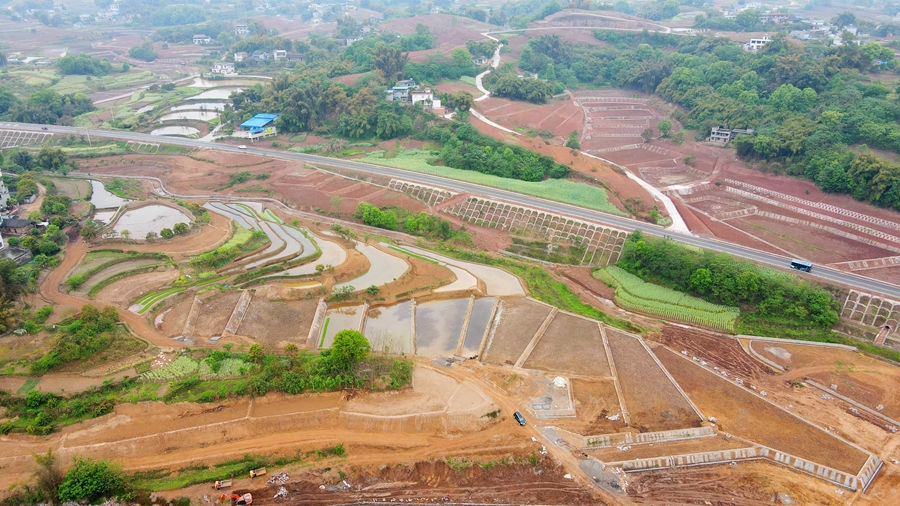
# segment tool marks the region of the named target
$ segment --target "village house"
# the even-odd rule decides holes
[[[273,136],[277,135],[277,130],[275,126],[275,121],[279,115],[271,113],[260,113],[239,125],[247,131],[247,137],[250,141],[269,136]]]
[[[749,42],[744,44],[744,50],[753,52],[757,51],[772,40],[767,34],[760,38],[751,38]]]
[[[743,134],[754,135],[754,129],[730,129],[726,127],[722,127],[716,126],[711,129],[710,135],[706,138],[706,142],[716,143],[725,145],[735,138],[739,134]]]
[[[27,233],[34,228],[35,224],[33,221],[16,217],[3,217],[0,223],[0,233],[7,235],[21,236]]]
[[[243,61],[248,58],[248,53],[243,51],[239,51],[241,52],[235,52],[233,56],[234,63],[238,63]]]
[[[277,49],[272,51],[272,59],[274,60],[285,59],[287,58],[287,51],[282,49]]]
[[[233,27],[233,33],[235,36],[242,37],[249,35],[250,31],[248,24],[238,24]]]
[[[194,34],[193,37],[193,45],[206,45],[211,44],[212,40],[210,36],[203,34]]]
[[[212,66],[211,71],[213,73],[227,75],[235,73],[235,67],[234,63],[230,62],[217,62]]]

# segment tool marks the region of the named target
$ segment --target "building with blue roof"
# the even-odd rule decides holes
[[[240,127],[246,130],[248,139],[252,140],[268,136],[273,136],[277,134],[275,122],[279,115],[271,113],[262,113],[256,115],[242,123]]]

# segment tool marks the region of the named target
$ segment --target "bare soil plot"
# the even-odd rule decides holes
[[[852,474],[857,473],[868,457],[865,453],[822,430],[780,409],[745,390],[681,357],[675,352],[660,347],[655,349],[655,353],[680,385],[697,405],[704,415],[716,417],[719,429],[762,445]]]
[[[156,312],[154,325],[169,337],[176,337],[182,335],[186,321],[192,305],[195,294],[193,291],[186,291],[167,299],[165,306]],[[150,290],[144,290],[145,293]]]
[[[617,462],[634,459],[658,457],[662,456],[697,453],[744,448],[751,446],[746,442],[734,439],[728,440],[721,436],[681,441],[659,442],[652,445],[640,445],[626,446],[621,449],[613,447],[594,450],[584,450],[593,457],[605,462]]]
[[[525,368],[546,370],[556,372],[563,372],[587,376],[610,376],[611,374],[598,322],[560,312],[556,314],[546,331],[524,364]]]
[[[734,337],[698,329],[669,325],[665,325],[660,332],[649,335],[648,339],[664,344],[673,350],[679,352],[686,351],[689,358],[697,357],[722,368],[732,375],[736,374],[746,378],[757,378],[771,375],[771,370],[766,366],[747,354]]]
[[[94,298],[101,301],[125,308],[150,290],[168,285],[179,277],[180,271],[171,267],[163,267],[155,271],[128,276],[110,284],[99,291]]]
[[[292,301],[274,301],[259,297],[253,297],[243,319],[235,334],[252,337],[262,344],[274,346],[286,341],[301,346],[305,345],[318,302],[314,300]]]
[[[481,33],[495,29],[494,26],[468,18],[460,17],[448,14],[430,14],[398,19],[390,19],[383,24],[383,29],[404,34],[415,33],[415,27],[421,23],[428,27],[434,38],[431,50],[415,53],[442,52],[448,56],[454,48],[465,47],[466,40],[480,40],[484,39]]]
[[[510,297],[501,300],[501,305],[495,316],[496,328],[485,351],[484,361],[499,364],[514,364],[531,340],[542,323],[550,312],[550,307],[522,297]]]
[[[521,462],[526,455],[516,455],[517,463],[495,464],[513,456],[498,454],[474,458],[481,466],[463,458],[456,458],[450,463],[441,459],[398,464],[389,466],[376,464],[342,470],[346,480],[359,486],[346,491],[331,487],[320,488],[324,477],[337,476],[334,472],[321,469],[299,469],[291,474],[291,481],[285,485],[289,503],[299,505],[362,504],[386,501],[388,496],[397,502],[468,504],[490,504],[502,497],[504,502],[515,504],[550,504],[591,505],[602,504],[603,500],[592,492],[565,478],[566,470],[545,456],[535,465]],[[279,486],[270,485],[262,489],[253,489],[254,498],[272,496],[279,490]]]
[[[613,380],[577,378],[570,378],[570,385],[575,406],[576,418],[563,418],[553,421],[553,424],[563,429],[582,435],[596,435],[623,432],[628,430],[621,416],[616,420],[610,420],[606,417],[613,417],[621,412],[615,387]]]
[[[201,299],[195,310],[196,316],[191,337],[211,337],[221,335],[241,295],[241,291],[234,291],[221,294],[217,294]]]
[[[720,465],[670,469],[629,474],[628,498],[635,504],[727,504],[769,504],[780,494],[785,494],[793,504],[813,504],[825,506],[839,506],[847,503],[846,495],[836,495],[834,486],[824,481],[765,462],[739,462],[734,466]]]
[[[554,136],[567,137],[570,132],[581,130],[583,122],[583,113],[568,98],[551,100],[548,104],[528,104],[530,107],[522,107],[522,102],[502,98],[492,97],[477,104],[477,110],[496,123],[511,129],[526,129],[549,132]]]
[[[701,421],[689,404],[638,340],[639,338],[608,327],[606,332],[615,367],[624,397],[625,405],[631,417],[632,425],[643,431],[658,431],[699,426]]]
[[[776,363],[784,366],[788,371],[781,376],[787,381],[800,380],[807,377],[826,387],[836,384],[838,393],[848,397],[872,409],[883,406],[882,413],[894,419],[900,418],[900,391],[896,388],[900,383],[900,368],[890,363],[856,352],[842,349],[760,341],[751,341],[752,349]]]

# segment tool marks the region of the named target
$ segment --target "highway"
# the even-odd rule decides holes
[[[558,213],[628,231],[638,230],[647,235],[669,238],[678,242],[710,250],[723,252],[763,264],[783,268],[789,266],[790,258],[711,238],[705,238],[669,231],[662,227],[631,219],[491,187],[393,168],[316,155],[285,152],[254,147],[250,144],[245,150],[233,145],[219,144],[185,138],[152,136],[148,134],[120,131],[90,130],[74,127],[0,122],[0,129],[9,129],[69,135],[78,135],[155,144],[166,144],[203,149],[212,149],[237,153],[247,153],[303,163],[322,165],[390,177],[448,189],[460,193],[469,193],[551,212]],[[857,274],[838,270],[821,265],[814,265],[811,273],[796,273],[800,276],[809,276],[833,283],[852,287],[862,291],[900,300],[900,286]]]

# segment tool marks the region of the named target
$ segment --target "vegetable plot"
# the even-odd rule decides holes
[[[615,266],[610,266],[595,272],[596,278],[616,288],[615,302],[625,309],[648,314],[671,320],[681,321],[709,328],[733,333],[740,312],[738,308],[714,304],[686,294],[647,282]]]

